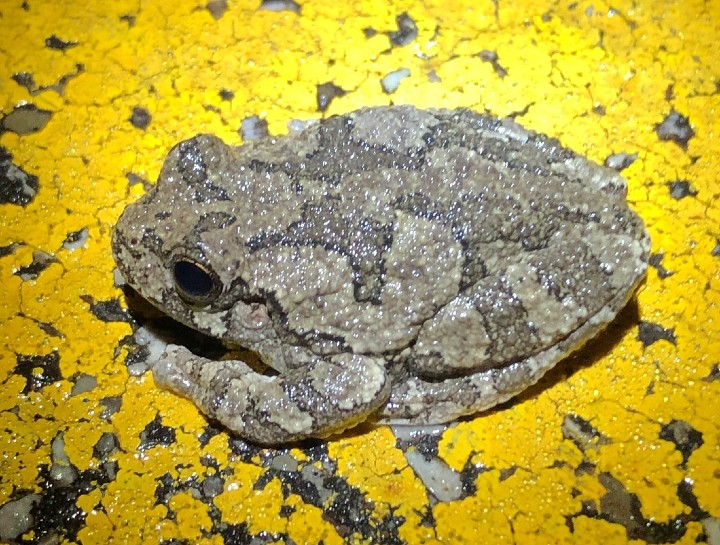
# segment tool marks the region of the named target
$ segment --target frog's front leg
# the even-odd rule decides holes
[[[160,359],[152,365],[156,383],[192,400],[208,415],[242,437],[257,443],[274,444],[289,442],[309,437],[323,437],[340,432],[363,421],[386,402],[390,392],[390,380],[386,374],[383,359],[351,354],[340,354],[322,359],[318,358],[304,367],[288,370],[276,376],[260,375],[240,360],[216,361],[197,356],[182,346],[169,345]]]

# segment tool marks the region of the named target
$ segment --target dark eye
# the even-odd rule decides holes
[[[185,302],[195,305],[206,305],[212,302],[220,294],[221,284],[218,277],[210,268],[203,264],[187,258],[183,258],[175,262],[173,266],[173,274],[177,293]]]

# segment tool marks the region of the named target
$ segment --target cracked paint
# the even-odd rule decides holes
[[[104,543],[177,542],[218,544],[267,543],[466,543],[482,541],[526,543],[717,543],[720,512],[720,266],[720,114],[720,77],[715,50],[720,28],[720,3],[704,1],[539,2],[459,1],[332,3],[320,2],[120,2],[78,3],[5,2],[0,10],[0,322],[0,542]],[[653,243],[652,267],[640,292],[607,331],[518,398],[483,415],[426,434],[365,426],[330,441],[304,444],[292,449],[263,449],[236,439],[207,421],[191,403],[156,388],[132,336],[144,316],[114,283],[110,230],[124,206],[152,186],[167,150],[179,140],[207,131],[235,144],[258,131],[281,135],[291,120],[306,120],[387,103],[470,108],[514,117],[523,125],[559,138],[566,146],[622,170],[629,183],[628,199],[649,227]],[[382,87],[386,75],[403,73],[398,85]]]

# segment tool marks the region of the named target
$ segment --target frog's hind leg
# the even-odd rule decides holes
[[[343,354],[315,360],[306,367],[288,370],[277,376],[260,375],[240,360],[216,361],[200,357],[181,346],[169,345],[160,359],[153,364],[153,373],[156,383],[194,401],[202,411],[242,437],[254,442],[265,444],[285,443],[311,437],[322,437],[345,430],[363,421],[385,403],[390,393],[390,381],[385,372],[383,360],[359,355]]]
[[[395,424],[439,424],[489,409],[515,396],[536,382],[567,354],[562,346],[551,348],[541,353],[503,367],[437,381],[410,376],[405,382],[397,382],[386,405],[380,414],[380,422]]]

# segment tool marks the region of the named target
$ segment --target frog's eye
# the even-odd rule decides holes
[[[173,266],[173,276],[177,293],[188,304],[201,306],[206,305],[214,301],[220,293],[221,289],[221,283],[216,273],[206,265],[186,257],[176,260]]]

